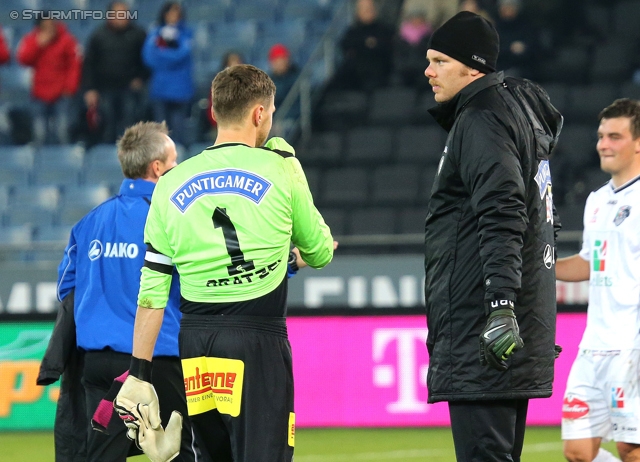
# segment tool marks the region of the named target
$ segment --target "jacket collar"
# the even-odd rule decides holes
[[[457,93],[453,98],[430,109],[428,111],[434,118],[439,125],[440,125],[449,133],[455,121],[467,104],[480,92],[490,87],[504,82],[504,72],[501,71],[488,74],[472,82]]]
[[[155,187],[155,183],[146,180],[140,179],[125,179],[122,183],[119,192],[120,195],[127,196],[146,196],[151,197],[152,194]]]

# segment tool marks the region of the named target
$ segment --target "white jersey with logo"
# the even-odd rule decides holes
[[[580,345],[580,349],[604,350],[640,349],[640,177],[638,177],[615,190],[611,182],[590,194],[585,205],[583,244],[580,256],[590,263],[590,283],[587,325]]]

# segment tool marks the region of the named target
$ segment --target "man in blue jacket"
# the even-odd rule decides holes
[[[95,208],[74,226],[59,269],[58,298],[62,301],[75,289],[74,313],[78,348],[86,353],[82,381],[86,393],[87,417],[89,422],[115,380],[129,369],[140,276],[146,249],[143,239],[143,231],[155,184],[163,173],[176,165],[176,149],[164,123],[143,122],[128,128],[118,143],[118,156],[126,179],[122,183],[119,194]],[[182,371],[178,348],[178,336],[180,321],[178,276],[172,280],[171,293],[154,353],[152,380],[162,407],[161,414],[163,425],[167,424],[171,411],[176,410],[186,416],[187,410]],[[107,427],[108,435],[88,428],[87,461],[123,461],[135,451],[126,435],[127,429],[115,412]],[[186,418],[183,423],[179,461],[194,461],[193,440],[190,422]]]

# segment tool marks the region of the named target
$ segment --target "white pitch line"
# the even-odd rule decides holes
[[[403,450],[380,452],[374,452],[347,454],[323,455],[317,455],[295,456],[295,462],[339,462],[362,461],[397,460],[423,459],[428,457],[452,455],[452,450],[436,449],[414,449],[412,450]],[[524,457],[528,453],[556,452],[562,450],[562,442],[549,442],[526,445],[523,450]]]
[[[392,460],[394,459],[401,460],[423,458],[433,456],[445,456],[451,454],[451,450],[446,450],[434,449],[430,450],[426,449],[414,449],[412,450],[403,450],[380,452],[374,452],[347,454],[338,454],[329,456],[325,455],[317,455],[295,456],[295,462],[338,462],[361,461]]]

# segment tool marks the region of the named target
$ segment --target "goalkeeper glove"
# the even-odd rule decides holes
[[[158,397],[153,386],[150,382],[151,376],[151,362],[133,357],[132,358],[130,371],[114,401],[114,408],[129,429],[134,430],[139,426],[138,417],[131,412],[139,404],[148,405],[148,419],[149,423],[153,429],[158,429],[161,425]]]
[[[152,462],[168,462],[179,456],[182,436],[182,429],[183,417],[179,412],[173,411],[165,430],[161,425],[153,429],[149,420],[150,415],[150,409],[149,405],[137,404],[131,411],[137,425],[136,430],[129,428],[127,435],[130,439],[134,440],[138,448],[142,450]]]
[[[513,302],[509,301],[499,301],[491,304],[499,306],[507,306],[507,308],[500,308],[491,312],[486,324],[479,337],[480,347],[480,361],[482,365],[487,365],[500,371],[506,371],[509,366],[506,361],[513,353],[523,347],[524,343],[519,334],[519,329],[513,307]]]
[[[269,149],[282,151],[293,154],[295,157],[295,150],[287,141],[280,137],[272,137],[265,143],[265,147],[269,148]]]

